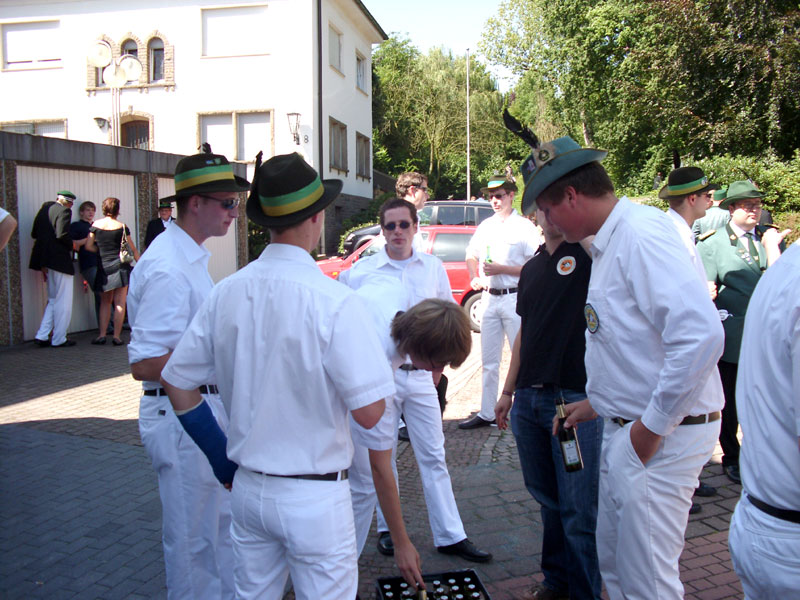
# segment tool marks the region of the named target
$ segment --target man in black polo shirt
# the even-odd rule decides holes
[[[528,598],[537,599],[600,598],[601,583],[595,539],[599,469],[603,424],[600,418],[581,424],[577,431],[584,465],[583,469],[568,473],[565,469],[558,440],[552,434],[556,403],[563,394],[566,404],[585,399],[586,372],[584,365],[585,341],[585,323],[584,312],[591,270],[591,259],[580,243],[567,243],[562,234],[537,210],[537,222],[542,226],[545,242],[524,266],[521,272],[516,310],[521,318],[521,329],[514,342],[510,367],[495,413],[498,427],[506,430],[510,419],[518,450],[526,487],[540,505],[543,524],[543,541],[541,567],[545,582],[535,585]]]

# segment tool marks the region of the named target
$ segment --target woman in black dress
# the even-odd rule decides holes
[[[121,334],[125,314],[127,294],[131,265],[120,261],[120,248],[124,230],[127,240],[135,259],[139,260],[139,254],[130,236],[130,230],[125,224],[117,220],[120,206],[120,200],[109,196],[102,203],[103,218],[94,222],[90,230],[88,248],[95,247],[100,257],[107,281],[102,287],[99,320],[99,336],[90,343],[95,344],[105,344],[107,327],[110,319],[112,303],[114,307],[114,335],[112,341],[113,345],[123,345]]]

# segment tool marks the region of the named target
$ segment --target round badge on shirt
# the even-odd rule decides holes
[[[594,334],[599,327],[599,318],[593,306],[589,303],[586,303],[584,310],[584,314],[587,326],[590,333]]]
[[[565,256],[558,261],[557,266],[557,272],[561,275],[565,276],[571,274],[575,270],[576,266],[576,259],[571,256]]]

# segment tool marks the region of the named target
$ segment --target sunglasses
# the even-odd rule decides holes
[[[500,193],[498,193],[490,194],[490,199],[501,199],[505,197],[506,195],[505,191]]]
[[[201,194],[196,194],[202,198],[220,203],[220,204],[224,210],[230,210],[238,206],[240,202],[239,198],[229,199],[220,199],[205,195]]]
[[[404,220],[403,221],[386,223],[382,227],[388,231],[394,231],[398,227],[403,230],[407,230],[411,226],[411,222]]]

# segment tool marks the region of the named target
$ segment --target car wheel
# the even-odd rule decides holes
[[[468,297],[463,306],[469,317],[471,327],[473,331],[478,332],[481,330],[480,323],[482,312],[481,300],[482,296],[481,292],[476,292]]]

